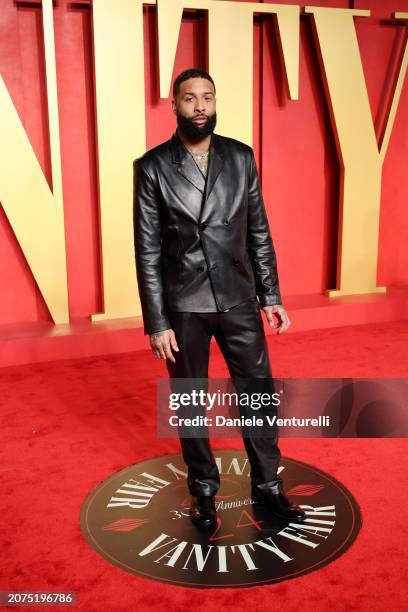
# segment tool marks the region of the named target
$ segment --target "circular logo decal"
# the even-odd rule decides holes
[[[306,511],[307,519],[303,522],[287,522],[274,517],[265,507],[251,499],[250,466],[245,451],[233,450],[214,451],[221,478],[221,486],[215,498],[218,519],[215,526],[205,530],[194,526],[189,517],[190,496],[186,484],[186,467],[180,454],[161,456],[125,468],[99,484],[88,496],[81,509],[80,520],[82,530],[89,544],[109,562],[127,571],[150,579],[187,587],[247,587],[278,582],[316,570],[332,561],[345,552],[355,539],[361,526],[360,510],[351,493],[336,479],[314,467],[293,459],[281,457],[279,474],[287,497]]]

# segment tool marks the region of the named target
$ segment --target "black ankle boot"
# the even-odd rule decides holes
[[[259,484],[252,482],[251,496],[253,500],[263,505],[275,515],[284,520],[304,521],[306,517],[305,513],[299,506],[291,504],[284,494],[282,487],[282,482],[279,478],[268,483]]]
[[[192,496],[190,510],[190,518],[195,525],[201,527],[210,527],[216,523],[217,518],[214,500],[214,496]]]

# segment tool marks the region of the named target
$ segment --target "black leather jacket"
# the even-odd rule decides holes
[[[169,140],[153,148],[134,161],[134,229],[136,268],[144,325],[144,333],[149,334],[171,328],[166,312],[195,310],[203,282],[212,287],[218,308],[225,310],[257,295],[261,306],[281,304],[276,257],[261,192],[253,149],[240,141],[213,133],[211,140],[207,182],[175,131]]]

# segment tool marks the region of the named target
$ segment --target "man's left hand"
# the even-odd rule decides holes
[[[278,334],[284,333],[288,329],[291,324],[289,318],[285,309],[282,305],[274,305],[270,306],[264,306],[263,309],[266,315],[269,324],[272,328],[277,329]],[[277,322],[274,321],[276,317]]]

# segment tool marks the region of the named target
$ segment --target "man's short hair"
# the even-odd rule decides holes
[[[215,84],[212,78],[209,73],[203,70],[196,68],[191,68],[184,71],[178,75],[174,81],[173,86],[173,96],[175,97],[179,92],[181,83],[191,78],[200,77],[209,80],[213,84],[215,93]]]

